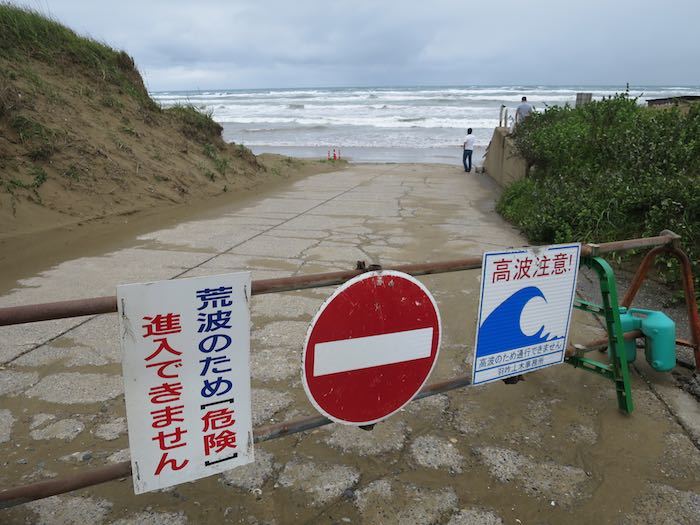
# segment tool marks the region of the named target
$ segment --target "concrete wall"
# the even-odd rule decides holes
[[[488,175],[498,183],[501,187],[505,187],[515,181],[525,177],[527,170],[527,163],[516,151],[514,143],[508,136],[508,129],[504,127],[497,127],[494,131],[493,135],[484,163],[484,169]]]

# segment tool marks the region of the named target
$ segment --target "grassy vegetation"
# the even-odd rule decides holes
[[[9,4],[0,4],[0,54],[19,60],[31,58],[52,64],[81,66],[84,73],[95,78],[117,85],[124,92],[135,99],[143,105],[152,109],[157,109],[157,105],[150,99],[132,59],[128,54],[91,39],[77,35],[74,31],[35,11],[17,7]]]
[[[76,181],[76,182],[80,180],[80,174],[79,170],[75,164],[71,164],[63,173],[63,176],[71,180]]]
[[[700,276],[700,107],[696,105],[686,115],[674,109],[660,110],[639,106],[634,99],[621,95],[614,98],[592,103],[579,108],[556,107],[530,117],[515,132],[514,139],[518,149],[533,169],[528,177],[514,183],[504,191],[496,209],[516,225],[534,242],[605,241],[657,234],[667,228],[681,235],[684,248],[694,263],[695,276]],[[673,277],[673,268],[666,275]]]
[[[123,104],[115,97],[111,96],[112,95],[108,95],[101,98],[100,102],[104,107],[122,110],[124,108]]]
[[[216,138],[220,139],[223,130],[222,126],[214,121],[211,114],[203,112],[191,105],[177,105],[167,109],[166,113],[173,115],[181,122],[181,130],[186,137],[205,143],[210,143],[212,139]]]
[[[47,178],[47,174],[44,169],[38,166],[33,166],[30,171],[32,179],[30,183],[24,182],[12,176],[9,180],[0,180],[0,184],[5,187],[6,191],[13,194],[13,190],[19,188],[33,191],[39,200],[39,196],[36,194],[36,190],[46,182]]]
[[[56,144],[57,134],[56,132],[29,118],[20,115],[16,115],[10,121],[10,126],[18,135],[20,142],[28,147],[28,156],[33,160],[48,160],[57,148]]]
[[[40,167],[36,166],[37,167],[32,168],[31,172],[33,179],[31,186],[33,188],[37,188],[41,186],[47,179],[47,175],[44,169]]]
[[[212,160],[216,170],[223,176],[226,172],[229,167],[229,160],[225,157],[221,156],[213,144],[207,142],[204,146],[203,153]]]
[[[27,200],[40,203],[43,194],[46,205],[61,211],[68,209],[72,215],[96,213],[102,205],[92,195],[103,195],[115,204],[115,209],[129,205],[121,192],[115,192],[114,181],[126,192],[139,191],[148,181],[161,183],[146,188],[164,201],[187,198],[187,194],[211,193],[212,183],[227,190],[226,182],[241,174],[247,175],[264,169],[246,147],[226,145],[222,138],[222,127],[212,119],[212,115],[190,105],[163,109],[151,99],[131,57],[104,44],[82,36],[35,11],[17,7],[0,0],[0,133],[4,140],[0,145],[0,194],[8,193],[13,211],[20,210]]]
[[[241,156],[252,154],[252,151],[248,148],[242,144],[241,145],[240,143],[236,145],[237,151],[240,157]]]
[[[132,58],[123,51],[118,51],[103,43],[78,35],[74,31],[35,11],[0,2],[0,56],[8,58],[15,64],[16,71],[0,71],[0,117],[8,115],[17,109],[16,95],[8,82],[18,75],[25,79],[37,92],[59,102],[61,97],[28,65],[24,65],[29,58],[60,67],[78,67],[80,72],[92,78],[97,82],[109,84],[113,88],[102,93],[99,102],[102,106],[121,113],[125,109],[125,101],[119,94],[125,94],[138,102],[141,111],[140,119],[154,125],[154,119],[162,110],[149,96]],[[190,105],[179,105],[166,110],[179,124],[182,132],[185,136],[202,144],[221,142],[222,127],[212,119],[211,113],[205,113]],[[40,159],[50,156],[49,148],[38,148],[33,158]],[[223,174],[227,167],[224,161],[218,160],[216,170]],[[86,85],[84,92],[85,97],[93,97],[94,91]],[[133,127],[127,125],[120,130],[130,135]]]

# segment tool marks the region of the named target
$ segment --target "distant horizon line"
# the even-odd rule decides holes
[[[301,86],[242,88],[224,88],[220,87],[214,88],[164,89],[147,89],[151,93],[176,92],[235,91],[271,91],[294,90],[320,90],[365,89],[378,89],[433,88],[491,88],[500,87],[529,89],[536,88],[570,88],[574,87],[589,88],[618,88],[622,91],[627,89],[626,85],[610,84],[509,84],[500,83],[496,84],[399,84],[373,85]],[[678,84],[631,84],[629,88],[632,91],[644,88],[689,89],[700,89],[700,84]]]

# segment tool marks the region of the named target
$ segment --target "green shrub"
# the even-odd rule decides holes
[[[176,119],[180,121],[183,134],[189,138],[212,146],[208,144],[211,139],[220,139],[222,130],[222,126],[213,120],[211,112],[203,112],[191,105],[177,105],[164,110],[169,114],[174,115]]]
[[[694,105],[685,115],[676,109],[662,110],[642,107],[624,94],[610,99],[594,102],[578,108],[556,107],[539,114],[533,114],[518,128],[513,136],[518,150],[532,167],[529,176],[506,188],[497,206],[498,212],[518,226],[532,242],[569,242],[574,240],[602,242],[633,237],[658,235],[663,229],[670,229],[682,236],[682,244],[695,266],[695,276],[700,272],[700,123],[700,105]]]

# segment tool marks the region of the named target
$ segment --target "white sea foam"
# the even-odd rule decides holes
[[[212,114],[215,120],[223,124],[225,139],[250,145],[278,147],[324,147],[331,144],[347,147],[368,148],[408,148],[421,149],[459,147],[466,129],[473,127],[478,146],[485,147],[490,140],[493,128],[497,125],[501,106],[506,105],[511,117],[524,94],[539,112],[548,106],[574,104],[577,92],[591,92],[595,99],[612,96],[625,88],[602,86],[470,86],[386,88],[326,88],[198,91],[152,93],[153,97],[164,107],[180,104],[190,104]],[[700,93],[700,87],[654,87],[631,88],[630,96],[640,96],[639,103],[644,103],[645,99]]]

